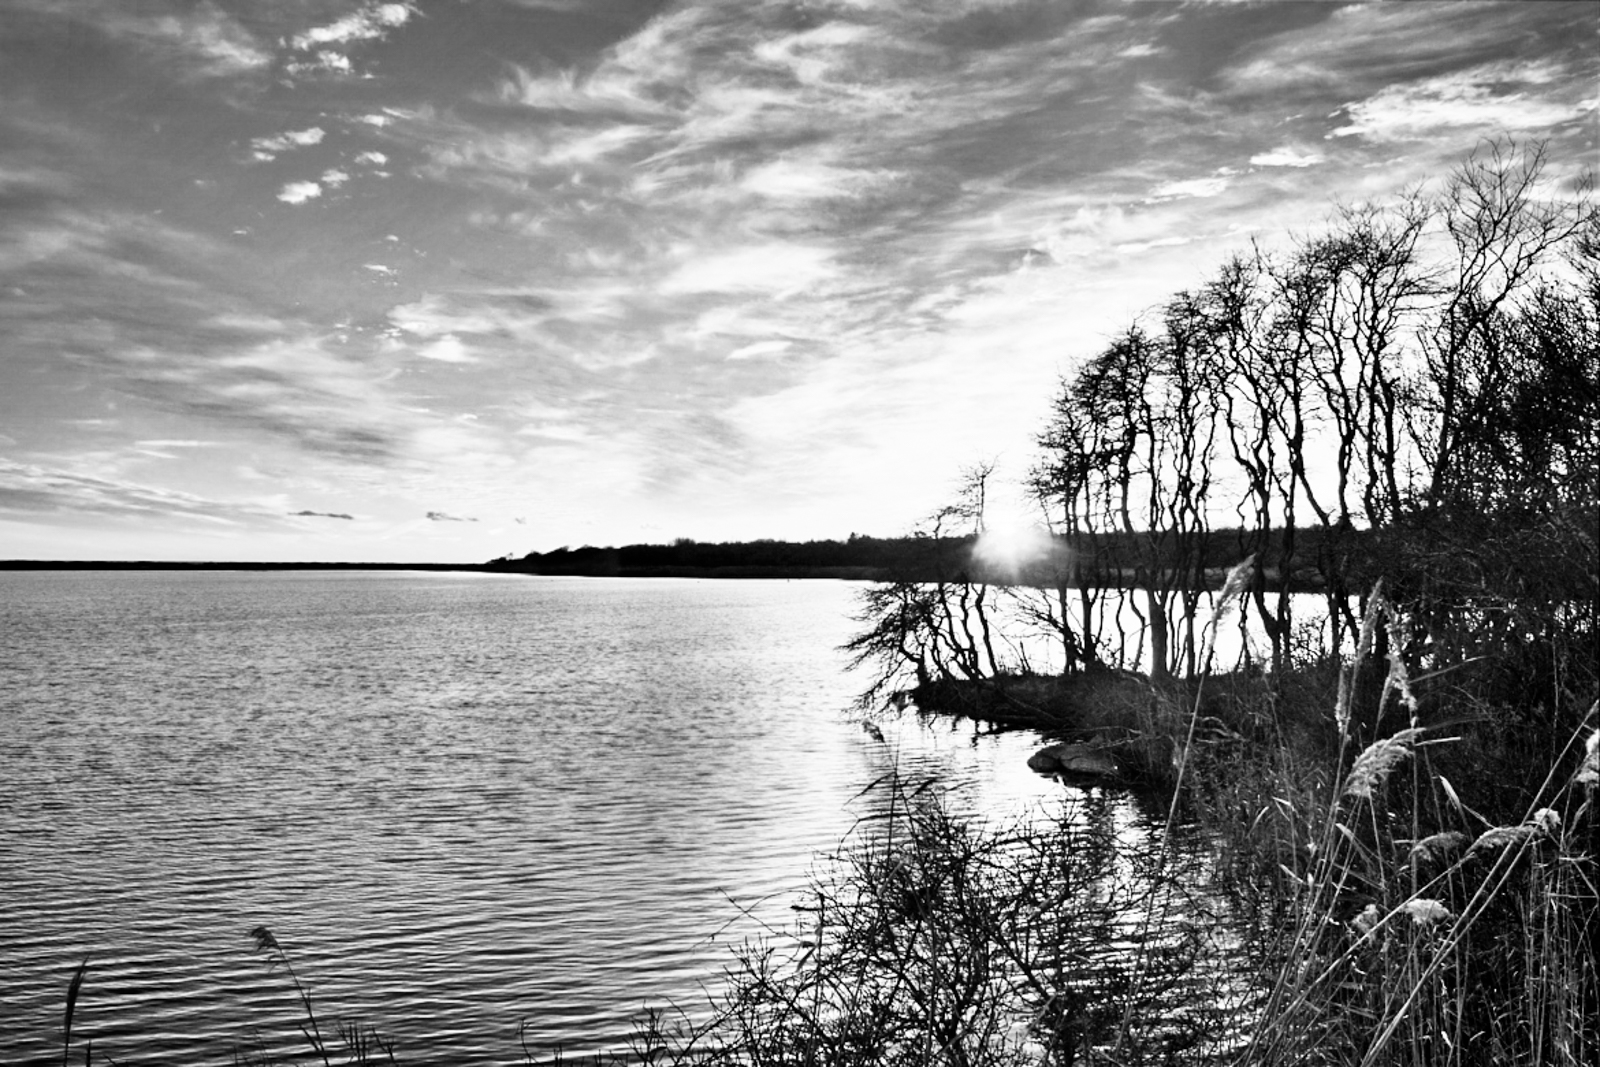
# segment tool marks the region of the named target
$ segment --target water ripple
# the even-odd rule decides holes
[[[64,985],[81,959],[92,959],[74,1029],[120,1063],[230,1063],[235,1049],[290,1049],[301,1017],[292,985],[255,953],[246,932],[261,923],[275,932],[325,1021],[362,1020],[396,1039],[408,1064],[519,1064],[518,1023],[535,1051],[620,1049],[645,1002],[701,1002],[730,945],[770,924],[784,929],[815,853],[832,847],[860,813],[849,801],[888,767],[889,748],[867,738],[846,712],[852,686],[835,648],[849,635],[852,587],[838,583],[561,581],[486,576],[34,573],[1,575],[0,746],[0,1063],[57,1056]],[[904,723],[887,728],[907,764],[991,805],[1049,789],[1020,768],[1029,740],[928,734]]]

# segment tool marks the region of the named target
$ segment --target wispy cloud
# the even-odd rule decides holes
[[[1507,133],[1545,130],[1594,112],[1594,99],[1554,99],[1542,91],[1559,76],[1555,67],[1547,62],[1531,64],[1496,63],[1383,88],[1368,98],[1346,105],[1347,122],[1331,131],[1333,137],[1359,137],[1376,141],[1392,141],[1451,133],[1465,129],[1496,130]]]
[[[1252,166],[1302,168],[1314,166],[1324,161],[1324,156],[1317,152],[1301,150],[1285,146],[1251,156],[1249,161]]]
[[[128,43],[166,67],[164,74],[176,73],[179,77],[227,77],[254,73],[269,68],[273,58],[270,44],[262,42],[243,22],[216,3],[184,4],[144,4],[133,8],[116,0],[10,0],[10,7],[25,15],[77,23],[119,42]]]
[[[736,360],[778,355],[793,347],[793,342],[788,340],[764,340],[742,346],[728,353],[726,358],[730,360]]]
[[[1211,176],[1200,178],[1166,182],[1151,190],[1150,197],[1156,200],[1191,198],[1209,198],[1218,196],[1228,188],[1229,182],[1226,177]]]
[[[264,162],[273,160],[282,152],[296,148],[312,146],[321,143],[325,136],[325,130],[320,127],[313,126],[302,130],[285,132],[279,135],[255,138],[251,141],[252,155],[255,160]]]
[[[192,494],[67,470],[0,459],[0,511],[39,514],[87,514],[151,520],[178,517],[199,519],[218,524],[257,525],[264,520],[275,520],[278,514],[255,505],[214,500]]]
[[[0,196],[0,325],[8,344],[0,385],[6,454],[48,469],[227,495],[235,482],[277,490],[266,509],[295,536],[331,539],[389,520],[429,543],[474,543],[513,526],[510,499],[541,501],[527,536],[635,536],[650,522],[674,533],[823,534],[827,514],[881,530],[927,509],[959,464],[1002,449],[1024,452],[1051,382],[1141,308],[1188,285],[1245,239],[1304,227],[1339,197],[1378,197],[1445,169],[1487,133],[1548,137],[1565,175],[1593,145],[1592,18],[1546,4],[1057,4],[1018,0],[842,0],[802,10],[786,0],[501,0],[429,6],[368,0],[148,0],[0,0],[28,41],[88,40],[94,64],[0,40]],[[361,523],[312,521],[345,513],[300,508],[319,500],[363,517]]]
[[[444,363],[470,363],[475,361],[464,343],[455,334],[445,334],[416,349],[417,354],[423,358]]]
[[[413,8],[408,3],[367,3],[356,11],[333,22],[312,28],[294,37],[293,46],[305,50],[332,45],[343,45],[382,38],[392,30],[405,24],[413,15]]]
[[[830,250],[812,245],[771,242],[714,252],[689,259],[663,281],[662,290],[667,294],[713,292],[758,292],[781,296],[799,293],[831,276],[830,264],[833,254]]]
[[[410,3],[376,2],[366,0],[341,17],[304,28],[287,36],[284,43],[287,54],[281,65],[283,73],[295,79],[341,78],[371,75],[358,67],[352,57],[358,49],[383,40],[410,22],[417,9]]]
[[[298,206],[321,196],[322,188],[319,183],[310,181],[298,181],[285,184],[277,195],[277,199],[293,206]]]
[[[270,64],[272,56],[239,21],[213,4],[206,3],[187,10],[149,18],[142,23],[130,18],[123,26],[131,33],[143,32],[151,42],[168,46],[198,62],[199,72],[206,75],[225,77],[262,70]]]
[[[426,513],[426,518],[431,521],[438,522],[478,522],[479,520],[474,517],[462,517],[456,516],[439,511],[430,511]]]

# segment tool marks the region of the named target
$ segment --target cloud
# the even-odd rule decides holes
[[[269,66],[272,57],[237,20],[211,3],[202,3],[192,11],[155,17],[149,23],[152,37],[169,40],[198,61],[200,72],[208,76],[223,77],[256,71]]]
[[[440,362],[462,364],[476,361],[459,338],[453,334],[445,334],[416,350],[418,355],[424,358]]]
[[[158,440],[136,440],[131,447],[134,453],[140,456],[162,459],[178,459],[185,450],[215,446],[215,442],[196,440]]]
[[[333,45],[343,45],[380,39],[409,20],[413,12],[411,5],[404,3],[368,3],[359,10],[334,22],[311,29],[292,38],[292,47],[302,50],[311,50]]]
[[[162,406],[206,419],[247,428],[287,444],[332,457],[375,463],[398,459],[409,423],[387,403],[376,374],[329,351],[332,345],[318,337],[290,336],[258,344],[228,349],[117,349],[104,360],[112,384]]]
[[[478,522],[478,518],[468,517],[459,517],[438,511],[430,511],[426,513],[426,518],[431,521],[440,522]]]
[[[508,4],[515,7],[563,12],[570,12],[581,11],[595,7],[595,0],[503,0]]]
[[[366,2],[342,18],[304,30],[285,39],[284,46],[291,54],[282,65],[282,73],[293,77],[320,78],[371,77],[364,71],[358,71],[351,55],[356,48],[386,39],[392,32],[408,23],[416,10],[413,4]]]
[[[467,362],[473,357],[467,352],[464,336],[480,346],[495,341],[513,340],[524,342],[546,339],[540,330],[557,312],[554,307],[561,298],[553,293],[521,291],[498,292],[491,290],[472,294],[424,294],[421,299],[389,308],[387,318],[394,328],[389,333],[389,345],[394,352],[402,351],[401,332],[436,342],[421,352],[429,358],[450,362]],[[582,313],[581,306],[562,307],[558,314],[569,320]],[[581,294],[590,300],[605,301],[605,294],[593,291]]]
[[[130,43],[159,62],[162,69],[186,80],[198,77],[223,78],[257,73],[270,67],[274,56],[241,21],[210,0],[180,6],[178,10],[159,11],[156,4],[130,5],[119,0],[12,0],[12,6],[36,15],[69,20],[81,27],[88,27],[115,40]]]
[[[663,293],[760,292],[781,296],[801,292],[831,277],[831,250],[811,245],[774,242],[720,251],[691,258],[662,283]]]
[[[793,341],[785,340],[764,340],[745,345],[729,353],[726,358],[730,360],[738,360],[778,354],[790,349],[793,345]]]
[[[1402,3],[1313,6],[1304,10],[1310,16],[1296,26],[1241,42],[1238,61],[1222,73],[1227,93],[1272,97],[1290,106],[1333,89],[1348,92],[1350,85],[1378,85],[1427,77],[1490,51],[1502,51],[1508,38],[1531,27],[1523,3],[1423,5]]]
[[[24,464],[0,458],[0,511],[29,515],[85,514],[134,519],[192,518],[220,524],[239,525],[277,519],[277,513],[252,505],[215,500],[191,494],[62,469]]]
[[[420,300],[391,308],[387,316],[390,322],[405,331],[425,337],[435,337],[458,332],[489,332],[496,328],[495,319],[479,312],[456,309],[442,295],[426,293]]]
[[[875,184],[893,181],[898,176],[892,171],[877,170],[871,171],[838,166],[823,159],[785,157],[757,166],[748,171],[740,181],[740,187],[748,192],[775,200],[804,201],[855,197]]]
[[[301,205],[310,200],[321,196],[322,188],[317,182],[305,181],[298,181],[285,184],[277,195],[277,199],[291,205]]]
[[[896,2],[830,8],[820,21],[800,22],[787,4],[710,2],[670,9],[581,67],[549,73],[516,68],[482,104],[532,109],[525,122],[482,124],[464,112],[419,112],[409,123],[430,159],[421,170],[429,179],[519,206],[477,211],[473,222],[487,234],[535,239],[543,255],[520,260],[525,290],[542,295],[550,307],[520,316],[504,335],[587,369],[677,366],[689,355],[743,365],[714,388],[732,393],[772,387],[774,375],[798,374],[831,346],[805,343],[784,360],[758,359],[777,350],[747,347],[769,340],[941,328],[942,317],[985,279],[1016,268],[1031,232],[1048,223],[1049,199],[1090,164],[1082,152],[1038,152],[1039,143],[1061,144],[1064,119],[1142,124],[1145,96],[1127,100],[1117,88],[1149,59],[1129,55],[1130,19],[1082,17],[1066,7],[1026,5],[1005,12],[991,4],[922,5]],[[718,330],[684,319],[715,307],[748,324]],[[457,295],[435,311],[470,318],[484,311]],[[1160,101],[1178,119],[1193,121],[1193,108],[1174,92]],[[441,321],[430,328],[466,337],[484,325]],[[907,307],[933,291],[942,295],[909,320]],[[401,312],[390,320],[424,333]],[[1106,184],[1125,191],[1130,178]]]
[[[500,83],[494,96],[502,103],[513,103],[536,109],[585,113],[613,113],[641,118],[672,116],[674,109],[648,91],[638,72],[605,65],[583,78],[573,70],[536,74],[521,66],[512,66],[510,75]]]
[[[1229,182],[1226,177],[1215,176],[1204,178],[1165,182],[1151,190],[1150,195],[1152,199],[1209,198],[1218,196],[1228,188]]]
[[[295,517],[315,517],[336,519],[353,521],[354,517],[350,514],[342,513],[321,512],[309,510],[300,510],[289,514]]]
[[[327,472],[412,504],[415,527],[431,499],[465,512],[492,495],[512,458],[531,498],[590,517],[651,507],[758,512],[774,524],[818,510],[831,478],[849,481],[848,501],[879,509],[884,485],[1003,434],[1026,438],[1049,381],[1097,343],[1103,323],[1195,280],[1230,232],[1319,216],[1328,189],[1378,196],[1402,167],[1370,167],[1387,149],[1384,85],[1403,85],[1445,101],[1449,70],[1483,67],[1473,5],[1438,9],[1445,42],[1416,59],[1427,19],[1325,12],[1321,7],[1049,4],[1032,0],[836,0],[804,10],[777,0],[699,0],[667,5],[595,0],[578,20],[514,11],[510,0],[427,8],[352,0],[253,7],[248,24],[279,47],[270,97],[227,86],[209,107],[230,109],[235,161],[282,159],[283,174],[257,169],[240,180],[307,210],[249,219],[224,197],[202,209],[175,186],[164,219],[253,231],[217,253],[51,221],[42,207],[22,226],[1,218],[0,262],[25,273],[3,279],[8,344],[19,315],[27,370],[60,364],[51,384],[78,384],[149,438],[215,435],[331,484],[286,488],[277,516],[312,498],[373,510]],[[514,28],[570,68],[484,66],[479,45]],[[1490,97],[1546,98],[1564,75],[1552,66],[1548,79],[1484,83]],[[1300,56],[1268,91],[1235,69],[1269,56]],[[330,85],[328,75],[358,74],[369,49],[392,69],[359,87]],[[32,180],[5,190],[23,199],[92,194]],[[382,203],[345,194],[393,165]],[[1328,129],[1361,121],[1368,133],[1323,144]],[[576,0],[518,5],[579,11]],[[324,75],[298,85],[281,74]]]
[[[1324,161],[1324,157],[1319,153],[1302,151],[1289,147],[1281,147],[1251,156],[1249,161],[1252,166],[1273,167],[1303,168],[1316,165]]]
[[[255,138],[251,140],[252,156],[255,160],[263,162],[270,161],[283,152],[296,148],[312,146],[321,143],[325,136],[325,131],[319,127],[312,127],[298,131],[289,131],[276,136]]]
[[[35,367],[44,383],[92,380],[96,396],[108,402],[137,397],[139,410],[153,409],[241,430],[330,458],[382,465],[403,459],[410,436],[424,420],[392,399],[385,380],[393,368],[372,359],[373,341],[269,314],[218,279],[233,279],[239,252],[226,238],[211,240],[144,213],[107,211],[95,215],[57,210],[48,229],[35,222],[32,232],[50,238],[49,270],[28,266],[24,275],[5,276],[4,252],[0,250],[0,293],[14,286],[0,310],[11,351],[10,365],[28,376]]]
[[[1407,140],[1475,128],[1498,134],[1542,130],[1574,120],[1595,109],[1592,101],[1558,99],[1544,91],[1560,74],[1551,63],[1523,64],[1494,63],[1409,83],[1387,86],[1368,98],[1345,105],[1346,124],[1331,131],[1330,137],[1354,137],[1383,142]]]
[[[1128,255],[1135,254],[1157,248],[1179,247],[1191,242],[1192,237],[1172,235],[1144,241],[1123,242],[1113,246],[1115,251],[1121,254]]]
[[[347,75],[354,73],[354,65],[348,56],[335,51],[323,49],[312,53],[309,58],[293,60],[286,63],[284,68],[286,73],[298,76],[321,74]]]

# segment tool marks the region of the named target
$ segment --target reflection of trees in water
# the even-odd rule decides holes
[[[1127,793],[1069,791],[1023,820],[992,822],[952,816],[936,785],[925,777],[888,775],[863,794],[865,813],[796,908],[797,926],[741,951],[713,1021],[693,1032],[693,1045],[712,1062],[832,1063],[1069,1063],[1112,1041],[1130,1055],[1210,1047],[1221,1033],[1216,963],[1200,963],[1217,916],[1203,888],[1205,845],[1199,838],[1182,842],[1183,855],[1163,855],[1161,813],[1145,810]]]

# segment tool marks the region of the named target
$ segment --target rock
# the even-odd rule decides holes
[[[1069,775],[1078,777],[1115,778],[1120,774],[1116,763],[1110,756],[1088,745],[1077,743],[1056,743],[1041,749],[1028,759],[1029,767],[1039,773]]]
[[[1059,771],[1060,765],[1052,750],[1056,746],[1051,746],[1037,752],[1028,758],[1027,762],[1030,769],[1043,774],[1052,774]]]

